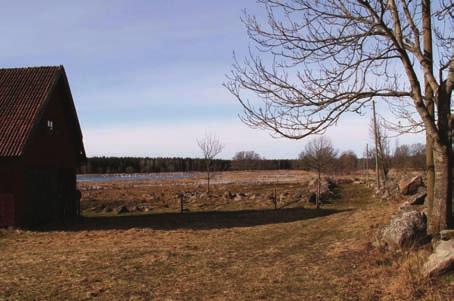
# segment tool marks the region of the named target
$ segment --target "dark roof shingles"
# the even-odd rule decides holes
[[[21,156],[24,148],[30,136],[31,132],[53,84],[59,74],[61,74],[62,67],[59,66],[55,67],[40,67],[28,68],[0,69],[0,157],[12,157]]]

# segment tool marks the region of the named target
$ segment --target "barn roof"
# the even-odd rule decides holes
[[[35,125],[39,122],[39,118],[56,83],[61,76],[66,78],[63,66],[51,66],[49,67],[17,68],[5,69],[0,69],[0,157],[16,157],[22,155],[25,147],[33,132]]]

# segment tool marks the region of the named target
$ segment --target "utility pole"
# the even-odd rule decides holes
[[[374,127],[375,153],[376,181],[377,189],[379,189],[381,188],[380,181],[379,162],[378,154],[379,150],[378,144],[379,144],[378,130],[376,116],[375,100],[372,101],[373,107],[373,119]]]
[[[368,188],[369,186],[369,164],[368,159],[369,161],[369,155],[368,144],[366,144],[366,183]]]

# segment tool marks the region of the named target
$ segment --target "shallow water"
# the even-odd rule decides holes
[[[125,181],[130,181],[153,180],[167,180],[188,179],[193,177],[195,175],[192,173],[179,172],[177,173],[145,173],[123,174],[85,174],[77,175],[77,182],[102,182]]]

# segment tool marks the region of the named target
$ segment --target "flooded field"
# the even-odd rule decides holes
[[[194,173],[177,172],[175,173],[143,173],[121,174],[83,174],[77,175],[77,182],[80,183],[87,182],[98,183],[102,182],[125,181],[132,181],[155,180],[171,180],[186,179],[194,177]]]
[[[84,213],[89,215],[98,214],[115,214],[119,211],[155,213],[162,212],[175,212],[181,210],[181,198],[183,198],[185,209],[191,211],[253,209],[273,208],[272,200],[274,196],[279,199],[280,206],[296,206],[306,199],[306,183],[313,178],[311,174],[303,171],[267,171],[263,172],[244,171],[240,172],[220,172],[212,175],[209,194],[207,190],[206,173],[173,173],[151,174],[117,175],[90,175],[79,178],[78,187],[82,192],[81,208]]]

